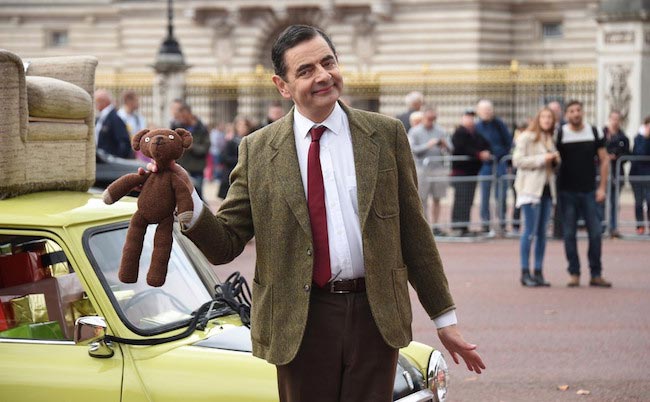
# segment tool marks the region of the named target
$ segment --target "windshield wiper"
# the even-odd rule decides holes
[[[191,335],[198,327],[199,321],[211,311],[216,300],[212,300],[205,303],[192,313],[192,317],[186,330],[176,335],[161,338],[143,339],[137,339],[123,338],[111,335],[106,335],[105,338],[108,341],[112,341],[125,344],[146,346],[155,345],[171,342],[185,338]]]
[[[234,272],[222,283],[215,286],[215,294],[214,299],[203,304],[196,310],[190,314],[192,317],[186,330],[179,334],[170,337],[147,339],[135,339],[123,338],[111,335],[106,335],[105,340],[120,343],[134,345],[156,345],[182,339],[191,335],[196,329],[203,330],[206,328],[208,321],[214,318],[234,314],[238,314],[243,325],[250,328],[250,320],[251,294],[250,289],[246,281],[239,272]]]

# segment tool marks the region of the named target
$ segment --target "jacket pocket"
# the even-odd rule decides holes
[[[397,216],[399,213],[398,196],[397,167],[386,169],[378,172],[375,194],[373,202],[373,209],[379,218],[385,219]]]
[[[392,270],[392,275],[394,291],[398,311],[403,324],[409,326],[411,325],[412,319],[412,314],[408,286],[408,272],[406,266],[401,268]]]
[[[267,346],[270,344],[272,323],[272,285],[263,286],[254,280],[253,283],[252,295],[253,299],[251,311],[251,338],[255,341],[263,345]]]

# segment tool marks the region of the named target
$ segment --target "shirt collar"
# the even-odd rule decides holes
[[[108,115],[113,109],[114,111],[114,105],[112,104],[110,104],[100,112],[100,114],[99,119],[103,121]]]
[[[297,108],[294,109],[294,129],[298,135],[299,138],[304,138],[308,135],[311,128],[316,125],[321,125],[325,127],[334,134],[338,134],[342,132],[343,128],[343,119],[345,113],[337,101],[334,108],[328,117],[321,123],[315,123],[308,118],[301,114]]]

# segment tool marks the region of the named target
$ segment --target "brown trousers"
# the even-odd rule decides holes
[[[333,294],[314,287],[311,294],[309,314],[305,333],[297,355],[289,364],[277,366],[279,393],[281,402],[391,402],[398,356],[398,350],[387,345],[381,335],[372,316],[366,294],[362,293]]]

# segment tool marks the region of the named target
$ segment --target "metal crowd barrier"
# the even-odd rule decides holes
[[[648,194],[650,194],[650,175],[629,175],[629,169],[626,178],[628,180],[617,180],[614,186],[617,220],[617,224],[623,239],[645,239],[650,240],[650,205],[639,200],[639,194],[642,189]],[[625,162],[648,162],[650,165],[650,156],[628,155],[619,158],[616,163],[616,167],[617,171],[623,171]],[[622,207],[620,203],[622,188],[626,181],[630,185],[633,196],[633,204]],[[640,204],[640,217],[634,216],[638,213],[636,212],[637,204]],[[637,234],[636,230],[639,226],[643,228],[643,234]],[[650,196],[648,196],[645,201],[650,202]]]
[[[441,213],[438,222],[431,222],[428,213],[426,216],[438,240],[474,241],[497,237],[518,237],[520,227],[524,224],[515,210],[515,194],[513,186],[516,174],[511,162],[512,156],[508,155],[497,161],[492,161],[491,175],[451,176],[451,161],[467,161],[475,159],[468,156],[451,156],[427,157],[418,168],[420,186],[437,183],[445,187],[444,196],[440,198]],[[617,223],[622,239],[650,239],[650,219],[647,210],[643,210],[644,219],[637,223],[634,212],[634,204],[630,205],[630,192],[625,193],[625,202],[622,208],[620,203],[622,186],[627,181],[631,187],[646,186],[650,192],[650,176],[630,176],[625,174],[614,184],[612,180],[612,172],[610,172],[605,203],[601,207],[602,215],[601,220],[605,237],[608,233],[604,230],[609,227],[611,202],[615,203]],[[481,201],[480,183],[489,182],[490,190],[489,210],[490,218],[488,222],[483,222],[480,215]],[[451,219],[455,202],[470,208],[470,218],[465,220]],[[623,156],[617,162],[617,169],[621,172],[621,166],[628,161],[650,161],[650,156]],[[472,191],[463,191],[459,196],[472,199],[455,200],[458,189],[462,187],[462,183],[476,183]],[[497,177],[497,167],[499,162],[508,166],[505,174]],[[645,227],[645,232],[642,236],[635,234],[638,225]],[[553,219],[549,219],[549,237],[555,234],[550,229],[553,224]],[[507,191],[499,191],[495,199],[495,191],[498,185]],[[458,233],[461,228],[468,228],[469,234]],[[502,214],[499,206],[505,203],[505,210]],[[435,174],[427,173],[436,165]],[[579,232],[579,237],[585,237],[586,233]],[[583,222],[579,221],[577,225],[582,226]],[[556,228],[555,236],[558,236]]]

